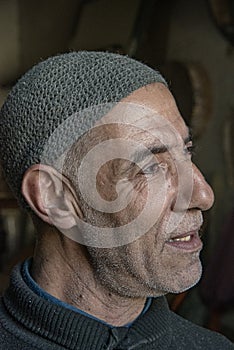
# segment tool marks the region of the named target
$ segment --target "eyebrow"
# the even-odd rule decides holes
[[[159,146],[151,146],[147,147],[146,145],[146,149],[139,150],[132,155],[132,160],[135,164],[136,163],[143,161],[145,158],[149,157],[150,153],[156,155],[154,154],[159,154],[164,153],[168,151],[170,147],[167,145],[163,145]],[[185,145],[191,141],[192,141],[192,137],[190,129],[189,132],[188,136],[183,139]]]
[[[168,147],[164,145],[160,146],[151,146],[147,147],[147,149],[138,150],[137,152],[133,154],[132,160],[135,164],[136,163],[143,161],[146,158],[150,156],[152,154],[158,154],[163,153],[167,151],[168,151]]]

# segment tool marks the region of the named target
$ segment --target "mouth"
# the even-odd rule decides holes
[[[166,240],[166,244],[176,249],[179,249],[184,250],[188,252],[196,252],[202,249],[203,244],[199,236],[199,232],[197,229],[196,231],[192,231],[184,233],[181,234],[171,238],[167,241]]]

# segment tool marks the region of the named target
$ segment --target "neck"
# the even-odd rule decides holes
[[[39,286],[54,297],[98,318],[103,321],[114,326],[123,326],[135,320],[140,314],[144,307],[145,302],[145,298],[134,298],[122,296],[112,292],[100,283],[95,274],[85,247],[77,244],[67,238],[60,239],[58,235],[52,233],[45,236],[38,244],[36,248],[31,271],[32,276]]]

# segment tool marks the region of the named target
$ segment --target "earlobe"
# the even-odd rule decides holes
[[[22,193],[25,199],[37,216],[47,223],[55,226],[59,229],[67,230],[76,225],[77,218],[82,218],[83,216],[79,206],[78,199],[74,190],[68,179],[60,174],[57,170],[49,166],[41,164],[35,164],[26,171],[22,183]]]

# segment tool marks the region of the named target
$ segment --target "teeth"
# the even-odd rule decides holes
[[[179,241],[183,242],[187,242],[191,240],[191,235],[186,236],[181,238],[176,238],[168,240],[171,242]]]

